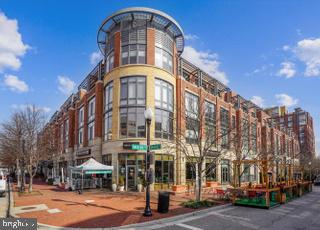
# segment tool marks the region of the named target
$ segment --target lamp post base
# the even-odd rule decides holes
[[[146,207],[148,208],[145,208],[143,215],[144,216],[148,217],[152,216],[152,212],[150,208],[151,207]]]

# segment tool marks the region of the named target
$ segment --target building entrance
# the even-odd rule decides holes
[[[126,186],[126,190],[135,190],[136,188],[136,166],[134,165],[129,165],[131,166],[127,166],[126,173],[127,171],[126,179],[127,177],[126,183],[127,181]]]

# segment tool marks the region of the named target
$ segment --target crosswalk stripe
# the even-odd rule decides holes
[[[177,225],[177,226],[189,229],[194,230],[203,230],[200,228],[188,225],[181,223],[179,223],[175,225]]]

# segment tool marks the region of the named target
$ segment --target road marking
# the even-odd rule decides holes
[[[62,211],[56,208],[54,209],[48,209],[47,212],[51,214],[58,213],[62,212]]]
[[[175,224],[178,226],[189,229],[194,230],[203,230],[200,228],[188,225],[181,223],[177,223],[179,224]]]

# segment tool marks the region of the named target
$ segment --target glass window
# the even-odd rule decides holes
[[[257,125],[255,123],[251,123],[251,145],[253,153],[256,154],[257,150]]]
[[[120,105],[122,106],[145,105],[146,94],[145,77],[141,77],[136,76],[138,77],[129,77],[121,78],[121,92]]]
[[[89,104],[88,113],[88,122],[90,122],[94,120],[95,112],[95,97],[91,98],[93,99],[90,99],[89,103],[87,104]]]
[[[173,70],[173,41],[171,37],[162,31],[156,30],[155,35],[155,65],[168,71],[172,72]]]
[[[78,140],[79,144],[83,144],[83,128],[80,128],[78,132]]]
[[[69,145],[69,120],[68,118],[65,122],[65,148],[67,149]]]
[[[88,124],[88,140],[91,141],[94,139],[94,122],[92,122]]]
[[[121,108],[120,111],[120,136],[121,138],[132,137],[145,137],[145,123],[144,112],[145,108],[143,107],[129,107],[127,108]]]
[[[220,110],[220,126],[221,144],[223,146],[227,146],[229,141],[228,135],[229,127],[229,111],[221,107]]]
[[[102,158],[102,163],[106,165],[112,165],[112,154],[105,154],[107,155],[103,155]]]
[[[112,70],[114,66],[114,52],[111,52],[106,59],[106,72],[108,72]]]
[[[167,155],[156,155],[155,158],[155,182],[158,183],[173,183],[174,167],[173,156]]]
[[[104,115],[104,140],[108,140],[109,131],[110,133],[112,130],[112,111],[108,111],[110,112],[106,112]]]
[[[216,175],[217,177],[216,173],[216,169],[217,169],[215,160],[210,158],[209,158],[207,159],[206,160],[206,180],[209,181],[215,181],[217,180]]]
[[[222,160],[221,163],[221,182],[224,183],[230,182],[230,169],[229,160]]]
[[[110,82],[106,85],[105,90],[105,103],[104,107],[105,111],[108,111],[112,109],[113,95],[113,82]]]
[[[206,141],[208,144],[209,145],[215,145],[216,141],[216,127],[215,110],[215,106],[214,104],[207,101],[205,101],[205,115],[206,133]]]
[[[84,107],[83,106],[79,109],[78,120],[78,126],[81,127],[83,126],[84,122]]]
[[[190,162],[186,162],[186,180],[188,181],[192,181],[196,179],[196,174],[194,166],[194,163]]]
[[[198,112],[198,104],[199,100],[198,96],[195,95],[188,92],[185,92],[185,108],[186,116],[189,117],[193,118],[197,118]]]
[[[156,79],[155,84],[155,104],[157,108],[160,108],[165,109],[171,111],[173,111],[173,105],[174,101],[173,94],[173,86],[169,83],[165,81],[158,79]]]

